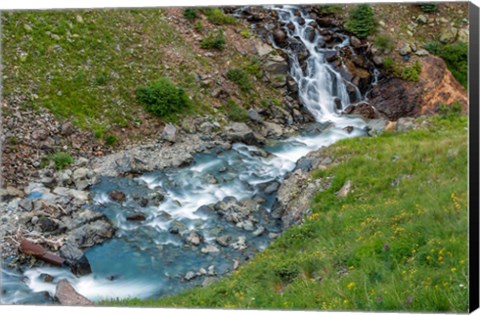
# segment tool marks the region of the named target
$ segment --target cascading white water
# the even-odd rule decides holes
[[[34,268],[24,272],[27,282],[19,284],[21,276],[8,275],[10,290],[2,299],[2,303],[25,303],[39,301],[28,297],[43,291],[54,293],[54,285],[40,280],[42,273],[53,274],[57,283],[61,278],[68,279],[80,293],[94,300],[132,297],[145,298],[170,290],[167,286],[180,285],[169,280],[172,272],[177,278],[195,263],[189,260],[197,260],[197,264],[205,262],[193,253],[185,253],[174,266],[164,269],[157,246],[162,246],[175,252],[183,250],[183,244],[167,232],[172,220],[184,220],[190,228],[205,229],[205,243],[213,243],[213,237],[207,230],[212,224],[212,217],[206,218],[195,212],[202,206],[215,203],[226,197],[250,198],[259,193],[259,185],[275,180],[280,182],[287,173],[294,169],[298,160],[310,152],[332,144],[342,139],[365,135],[364,128],[366,124],[362,119],[339,114],[335,105],[335,98],[340,99],[342,108],[348,106],[350,102],[345,81],[325,60],[325,53],[329,49],[321,49],[318,44],[323,39],[317,30],[312,38],[310,24],[313,20],[294,6],[270,7],[277,11],[281,23],[293,23],[294,29],[285,29],[287,35],[302,41],[309,53],[304,71],[294,51],[285,50],[291,59],[291,75],[299,85],[299,99],[312,114],[318,122],[332,122],[330,126],[320,133],[293,137],[264,149],[271,153],[269,157],[262,157],[258,148],[241,144],[234,144],[233,149],[221,155],[212,155],[196,159],[193,165],[185,168],[157,173],[146,174],[134,181],[152,190],[160,187],[164,189],[165,199],[159,206],[145,209],[146,221],[140,225],[126,221],[127,205],[120,207],[111,201],[105,188],[100,187],[95,193],[94,203],[100,208],[112,207],[113,215],[111,219],[118,229],[115,241],[94,249],[87,255],[92,264],[93,274],[78,278],[67,270],[59,268]],[[268,245],[268,240],[256,240],[250,240],[260,249]],[[119,280],[114,281],[106,280],[111,271],[118,273]],[[211,182],[207,179],[215,173],[219,182]],[[349,45],[347,36],[339,46]],[[348,126],[353,127],[353,131],[343,129]],[[165,219],[166,212],[172,219]],[[122,262],[116,258],[122,254]],[[142,276],[141,268],[147,268]],[[137,252],[131,252],[132,248],[137,248]],[[133,202],[129,195],[127,202]],[[300,23],[300,18],[304,19],[305,23]]]

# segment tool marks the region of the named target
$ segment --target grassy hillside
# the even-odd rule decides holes
[[[243,28],[241,22],[217,9],[198,11],[194,22],[185,18],[183,9],[176,8],[162,9],[131,9],[43,11],[24,11],[2,13],[2,45],[4,96],[9,104],[15,103],[25,108],[47,108],[62,120],[68,119],[81,128],[92,131],[99,137],[110,130],[143,128],[150,132],[157,121],[146,112],[134,95],[137,88],[151,84],[157,80],[165,77],[186,91],[194,104],[181,114],[207,114],[221,107],[223,101],[213,96],[212,92],[220,87],[225,90],[242,106],[248,107],[277,95],[277,91],[258,79],[261,75],[253,53],[247,54],[237,46],[252,47],[254,42],[237,32]],[[237,93],[237,86],[225,79],[226,72],[234,68],[250,69],[246,79],[256,83],[247,92]],[[221,34],[223,42],[222,50],[204,46],[203,42],[214,34]],[[170,121],[176,117],[165,117]],[[139,134],[137,129],[132,136]],[[126,137],[122,130],[122,138]]]
[[[344,140],[328,149],[336,164],[325,170],[314,172],[315,177],[334,176],[331,188],[317,195],[312,204],[312,212],[303,225],[289,229],[269,247],[233,274],[222,279],[207,288],[195,288],[176,296],[147,301],[132,300],[102,303],[110,305],[188,307],[317,309],[330,310],[447,311],[466,312],[468,299],[467,254],[467,118],[451,115],[430,119],[426,128],[401,134],[387,132],[378,137]],[[346,198],[339,199],[336,194],[348,179],[352,182],[352,190]]]

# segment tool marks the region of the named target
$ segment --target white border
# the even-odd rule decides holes
[[[0,10],[52,9],[80,8],[147,7],[192,6],[248,5],[271,4],[294,4],[349,3],[360,3],[365,2],[374,3],[391,2],[414,3],[423,2],[420,0],[405,0],[401,1],[383,0],[376,0],[372,1],[364,0],[264,0],[202,0],[198,1],[188,0],[177,0],[173,3],[159,0],[70,0],[66,2],[51,0],[42,0],[38,1],[26,0],[0,0]],[[109,307],[75,307],[53,306],[8,306],[0,305],[0,314],[4,315],[17,314],[48,315],[94,315],[98,314],[105,315],[137,315],[181,314],[192,313],[198,315],[208,315],[227,314],[231,315],[246,314],[253,315],[288,314],[336,314],[341,315],[354,314],[375,314],[382,315],[406,314],[408,313],[401,313],[328,312],[294,311],[230,310],[218,309],[185,309],[135,308],[119,307],[115,308]],[[480,0],[472,0],[471,2],[480,7]],[[466,2],[455,0],[447,1],[442,0],[434,2]],[[480,315],[480,309],[471,314]]]

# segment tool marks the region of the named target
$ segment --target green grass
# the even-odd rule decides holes
[[[219,8],[204,8],[200,10],[205,14],[205,15],[210,22],[217,25],[224,25],[228,24],[232,25],[237,23],[237,21],[235,17],[231,15],[225,14],[223,10]]]
[[[227,73],[227,78],[233,82],[236,83],[239,88],[242,92],[249,92],[253,87],[252,83],[250,80],[248,73],[242,69],[236,68],[232,68],[234,69],[230,69]]]
[[[386,51],[390,51],[393,50],[394,46],[394,42],[392,38],[387,34],[380,34],[376,36],[374,40],[374,45],[377,47]]]
[[[238,122],[244,122],[248,120],[248,112],[242,107],[236,103],[232,100],[228,100],[226,104],[224,104],[223,108],[227,115],[230,120]]]
[[[167,72],[164,63],[165,55],[173,46],[187,56],[191,56],[192,68],[197,64],[195,51],[186,46],[183,39],[169,23],[162,10],[154,9],[123,10],[46,11],[31,11],[2,13],[2,55],[5,67],[3,71],[4,96],[6,100],[20,97],[25,100],[23,105],[34,108],[45,107],[63,119],[72,119],[75,125],[93,132],[98,129],[129,126],[141,118],[142,108],[135,100],[135,90],[137,86],[154,80]],[[179,83],[186,77],[187,69],[183,70],[169,71],[169,75]]]
[[[266,249],[237,271],[206,288],[194,288],[174,296],[144,301],[138,299],[101,303],[107,305],[193,307],[348,310],[385,311],[466,312],[468,304],[467,207],[467,119],[457,115],[443,115],[432,119],[428,128],[401,134],[387,132],[377,137],[343,140],[327,149],[328,154],[338,163],[313,175],[318,178],[333,177],[330,188],[316,195],[312,203],[312,211],[303,225],[294,227],[286,231]],[[346,197],[338,200],[336,193],[348,179],[352,182],[352,192]]]
[[[206,36],[202,39],[201,44],[201,48],[206,49],[224,50],[226,43],[226,38],[222,29],[214,31],[212,30],[208,32]]]
[[[54,162],[55,167],[57,170],[61,170],[70,165],[74,163],[74,159],[73,158],[69,153],[63,152],[57,152],[52,154],[47,157],[48,159]]]

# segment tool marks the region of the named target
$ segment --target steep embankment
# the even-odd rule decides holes
[[[311,156],[319,166],[296,184],[305,186],[314,181],[327,183],[316,195],[311,204],[311,209],[303,224],[289,229],[250,262],[232,274],[206,288],[189,290],[177,296],[148,301],[131,300],[105,303],[109,305],[243,308],[269,308],[345,310],[466,311],[468,290],[467,273],[467,141],[465,116],[450,115],[417,121],[409,126],[419,129],[404,133],[387,132],[377,137],[345,140]],[[291,177],[303,173],[299,169]],[[331,159],[327,163],[324,159],[325,155]]]

